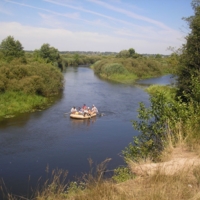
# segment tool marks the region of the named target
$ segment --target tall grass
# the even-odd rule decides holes
[[[48,102],[47,98],[40,96],[36,95],[32,95],[26,94],[22,92],[14,92],[10,91],[10,92],[1,93],[0,96],[0,117],[9,117],[15,114],[20,113],[28,112],[33,111],[36,109],[38,109],[44,107],[47,103]]]
[[[118,183],[113,182],[111,179],[103,180],[101,176],[95,176],[90,174],[84,178],[84,181],[65,183],[68,171],[60,170],[54,170],[52,173],[52,177],[46,181],[42,188],[37,190],[34,195],[30,198],[16,196],[13,194],[7,194],[8,200],[139,200],[164,200],[168,199],[185,200],[192,199],[190,200],[195,200],[199,199],[200,195],[200,167],[196,166],[191,169],[187,168],[178,171],[172,175],[167,175],[162,173],[162,171],[158,168],[154,174],[146,176],[137,176],[133,179],[124,182]]]

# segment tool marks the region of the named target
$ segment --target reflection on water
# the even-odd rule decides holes
[[[96,115],[95,117],[93,117],[90,119],[73,119],[71,118],[70,120],[72,124],[72,127],[75,128],[81,127],[82,125],[87,126],[93,125],[96,121],[97,119]]]
[[[176,81],[176,77],[173,75],[165,75],[165,76],[153,78],[145,79],[146,80],[141,80],[137,81],[137,84],[143,86],[149,86],[153,84],[166,85],[174,85]]]
[[[26,125],[27,122],[30,118],[31,114],[30,113],[26,113],[24,114],[20,114],[16,117],[9,118],[5,118],[1,120],[0,121],[0,130],[5,128],[5,129],[10,126],[22,127]]]

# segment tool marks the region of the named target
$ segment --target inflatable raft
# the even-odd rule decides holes
[[[70,117],[76,119],[89,119],[96,116],[96,113],[94,113],[90,115],[85,115],[85,116],[81,114],[70,114]]]

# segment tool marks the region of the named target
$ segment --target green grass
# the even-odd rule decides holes
[[[175,99],[176,92],[176,88],[174,87],[167,86],[157,85],[155,84],[150,86],[145,90],[151,95],[155,95],[157,93],[161,93],[161,92],[165,94],[165,96],[169,99]]]
[[[31,95],[25,94],[21,92],[8,92],[0,94],[0,118],[5,117],[11,117],[16,114],[21,113],[29,112],[44,107],[47,103],[47,98],[35,95]]]

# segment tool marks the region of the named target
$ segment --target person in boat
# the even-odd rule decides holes
[[[91,115],[92,113],[91,109],[90,108],[89,106],[87,110],[88,110],[88,115]]]
[[[84,113],[82,108],[80,106],[78,109],[78,113],[81,115],[85,114]]]
[[[98,110],[94,104],[93,103],[92,110],[91,109],[92,113],[98,113]]]
[[[91,115],[91,111],[89,107],[87,108],[82,112],[84,112],[84,116],[89,115]]]
[[[87,110],[87,107],[85,103],[82,107],[83,110]]]
[[[71,108],[71,114],[75,114],[77,111],[76,107],[75,106]]]

